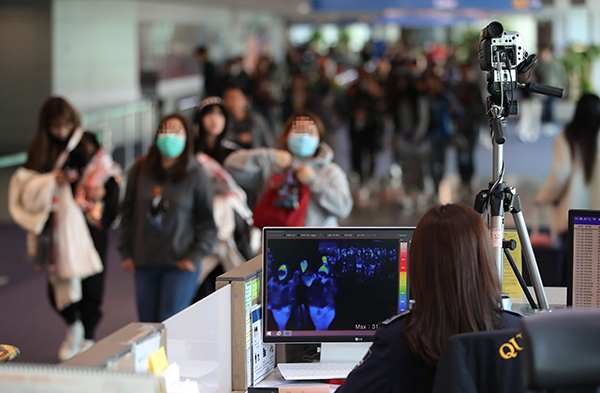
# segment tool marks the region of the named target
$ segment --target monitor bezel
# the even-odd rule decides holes
[[[574,262],[573,258],[574,242],[574,218],[577,216],[600,217],[600,210],[580,209],[570,209],[568,215],[568,241],[567,256],[566,260],[567,264],[566,268],[567,272],[567,300],[566,304],[569,308],[573,306],[573,292],[574,288],[573,277]]]
[[[264,227],[262,233],[262,269],[261,284],[262,334],[263,342],[268,343],[293,344],[320,343],[324,342],[331,343],[373,342],[376,330],[372,330],[364,331],[364,334],[334,336],[267,336],[267,325],[268,311],[266,305],[265,298],[267,291],[267,286],[266,273],[268,269],[267,262],[267,239],[266,232],[272,230],[291,230],[296,231],[300,230],[309,232],[314,231],[322,232],[329,229],[337,232],[344,231],[371,230],[388,231],[392,230],[414,231],[416,227],[412,226],[393,227],[389,226],[385,227],[379,226],[364,226],[358,227],[341,226],[337,227]],[[406,288],[407,298],[407,310],[410,306],[410,279],[407,274],[407,280]],[[407,251],[407,272],[410,262],[408,255],[410,251],[410,242]]]

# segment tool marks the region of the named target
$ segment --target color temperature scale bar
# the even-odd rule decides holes
[[[400,277],[399,282],[399,315],[407,311],[408,311],[408,305],[407,282],[407,243],[400,243],[400,269],[399,273]]]

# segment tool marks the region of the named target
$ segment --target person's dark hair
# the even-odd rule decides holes
[[[222,142],[225,136],[225,130],[227,129],[228,117],[225,109],[222,102],[217,102],[206,105],[199,109],[194,118],[194,122],[198,127],[198,137],[194,141],[194,153],[202,152],[206,152],[207,147],[206,142],[206,131],[203,122],[203,118],[207,115],[216,111],[220,111],[223,115],[225,119],[224,129],[222,133],[218,135],[215,142],[215,146],[219,146]]]
[[[290,132],[291,132],[294,120],[300,117],[307,117],[314,122],[318,131],[320,140],[322,142],[325,135],[325,129],[323,123],[319,117],[315,114],[309,111],[300,111],[292,114],[287,120],[280,135],[277,140],[278,145],[282,148],[287,150],[287,139]]]
[[[573,118],[569,124],[565,127],[565,137],[570,147],[571,155],[573,162],[577,156],[581,156],[584,169],[586,183],[589,183],[594,176],[594,168],[597,156],[597,143],[598,133],[600,129],[600,99],[596,94],[586,93],[578,100]]]
[[[226,84],[223,90],[223,98],[227,92],[233,90],[239,90],[242,94],[246,95],[243,89],[239,83],[233,82],[231,82]]]
[[[192,155],[193,149],[193,143],[192,134],[186,118],[178,114],[170,114],[160,119],[157,131],[154,138],[154,143],[149,149],[146,157],[144,160],[144,170],[148,173],[150,173],[157,177],[160,181],[164,181],[166,179],[167,171],[163,168],[161,160],[161,155],[156,145],[158,134],[158,132],[163,124],[172,119],[177,119],[183,124],[186,135],[186,142],[184,150],[172,168],[171,176],[174,181],[180,181],[188,176],[187,166]]]
[[[68,140],[60,141],[51,135],[50,130],[52,122],[59,120],[67,121],[73,124],[73,131],[80,126],[80,117],[73,107],[64,99],[60,97],[50,97],[43,104],[39,114],[36,132],[28,147],[28,157],[24,167],[40,172],[47,172],[52,170],[59,155],[66,147]]]
[[[404,328],[404,336],[407,346],[411,352],[435,368],[448,338],[455,334],[491,330],[501,326],[501,286],[494,261],[490,235],[480,216],[469,206],[458,204],[438,205],[431,209],[422,217],[413,234],[410,251],[409,278],[411,287],[415,300],[415,304],[406,321]]]
[[[204,55],[207,54],[207,48],[204,46],[198,46],[196,49],[196,54],[200,55]]]

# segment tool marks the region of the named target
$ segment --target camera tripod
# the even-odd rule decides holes
[[[489,183],[489,189],[481,191],[476,198],[474,208],[481,214],[488,213],[489,223],[494,251],[494,257],[498,271],[498,276],[502,281],[505,254],[532,308],[537,309],[548,310],[549,306],[523,215],[521,200],[515,188],[507,185],[504,181],[504,155],[503,146],[506,140],[504,129],[506,122],[505,117],[518,114],[518,102],[512,99],[512,92],[518,88],[523,88],[531,92],[561,98],[564,93],[563,89],[535,83],[519,83],[519,77],[532,69],[537,61],[535,54],[530,55],[524,50],[522,37],[518,32],[505,31],[499,22],[492,22],[481,31],[478,56],[481,70],[488,71],[487,80],[487,89],[490,94],[487,99],[486,112],[490,119],[493,147],[493,181]],[[509,251],[516,247],[516,242],[504,240],[504,212],[512,213],[523,252],[524,258],[531,277],[539,306],[534,301]],[[511,92],[510,100],[507,92]]]
[[[515,188],[507,185],[504,181],[504,145],[505,139],[504,128],[507,121],[496,111],[496,115],[489,120],[493,136],[493,171],[494,177],[487,190],[483,190],[477,194],[474,207],[476,211],[483,215],[487,210],[489,214],[489,223],[494,251],[494,258],[497,266],[499,279],[502,280],[504,271],[504,256],[506,256],[519,283],[532,308],[548,310],[549,307],[535,256],[524,219],[520,197]],[[528,270],[530,274],[538,303],[536,304],[509,251],[515,249],[516,245],[514,240],[508,241],[504,240],[504,212],[510,212],[514,220]]]

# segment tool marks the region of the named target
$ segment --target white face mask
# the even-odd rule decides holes
[[[300,157],[308,157],[314,155],[319,145],[320,140],[318,136],[311,135],[305,134],[290,134],[287,140],[287,147],[295,156]]]

